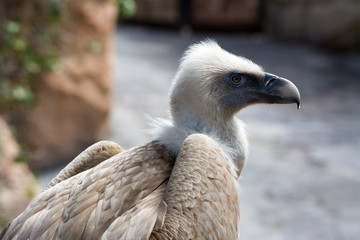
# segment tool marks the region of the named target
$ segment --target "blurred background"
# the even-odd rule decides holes
[[[182,54],[188,46],[205,38],[214,38],[226,50],[246,57],[263,66],[266,71],[289,79],[297,85],[302,95],[302,107],[298,111],[295,105],[256,105],[243,110],[237,116],[247,124],[250,143],[250,156],[240,179],[241,239],[248,240],[318,239],[351,240],[359,239],[360,231],[360,0],[122,0],[1,0],[0,5],[0,228],[22,211],[31,199],[45,187],[58,171],[90,144],[103,139],[110,139],[127,148],[147,142],[152,138],[145,132],[149,128],[145,114],[155,117],[168,117],[168,90]]]

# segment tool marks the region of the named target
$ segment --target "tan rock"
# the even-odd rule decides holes
[[[27,112],[16,117],[14,122],[19,130],[20,140],[26,147],[29,158],[29,163],[32,168],[37,169],[49,167],[70,160],[85,147],[101,139],[106,131],[108,122],[108,116],[111,104],[110,97],[111,79],[111,44],[112,34],[115,28],[117,16],[117,7],[110,1],[77,1],[63,0],[65,17],[62,17],[60,38],[61,54],[60,60],[62,68],[60,71],[45,76],[36,92],[37,103]]]
[[[39,190],[36,184],[35,177],[29,169],[26,163],[17,163],[13,161],[19,153],[19,147],[14,139],[6,122],[0,117],[0,230],[10,220],[15,217],[23,211],[31,199]]]

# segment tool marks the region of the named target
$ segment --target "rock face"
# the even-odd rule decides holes
[[[110,106],[111,40],[117,17],[117,7],[109,1],[75,1],[65,0],[63,1],[66,16],[62,18],[59,44],[62,49],[60,60],[62,67],[60,71],[46,75],[36,93],[37,102],[33,108],[26,113],[16,117],[14,122],[19,130],[19,136],[27,151],[31,168],[40,169],[52,166],[71,159],[84,148],[101,138],[104,134],[107,128]]]
[[[267,13],[266,22],[266,31],[272,35],[277,37],[286,39],[313,42],[317,44],[332,48],[346,49],[347,48],[360,48],[360,1],[348,0],[301,0],[297,1],[287,0],[272,0],[267,2],[266,9]]]
[[[31,199],[38,191],[34,175],[31,172],[26,163],[16,163],[14,160],[18,154],[19,150],[19,146],[13,138],[10,130],[6,122],[0,117],[0,233],[2,227],[10,220],[15,217],[23,211]]]

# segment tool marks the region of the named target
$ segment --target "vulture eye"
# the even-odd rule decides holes
[[[244,81],[244,77],[241,73],[235,72],[233,72],[229,74],[226,78],[227,82],[234,87],[238,87],[241,86]]]
[[[238,75],[233,75],[235,76],[232,76],[231,80],[233,81],[231,82],[238,83],[241,81],[241,77]]]

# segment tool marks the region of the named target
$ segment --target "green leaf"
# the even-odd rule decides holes
[[[13,48],[18,51],[22,51],[26,50],[27,46],[27,44],[24,40],[19,38],[15,38],[15,39],[12,44]]]
[[[34,97],[31,91],[23,86],[19,85],[18,85],[14,87],[12,91],[12,94],[15,99],[22,102],[26,102],[27,103],[32,101]]]
[[[49,10],[50,15],[53,17],[53,20],[59,20],[62,15],[62,12],[63,10],[60,4],[60,1],[58,0],[47,0],[47,3]]]
[[[9,33],[15,34],[20,32],[21,28],[20,24],[14,21],[7,21],[5,28],[5,30]]]
[[[5,100],[3,99],[8,99],[10,97],[11,93],[11,88],[10,83],[8,79],[1,79],[0,84],[0,101]]]
[[[25,66],[26,70],[32,73],[37,73],[41,71],[41,67],[37,62],[33,61],[27,61],[25,64]]]
[[[52,72],[59,71],[61,69],[61,65],[58,57],[56,56],[51,56],[53,57],[48,57],[46,60],[46,68],[47,70]]]
[[[129,18],[133,16],[135,14],[136,10],[136,4],[134,0],[122,0],[119,5],[119,10],[120,16],[121,16],[125,18]]]
[[[19,151],[17,155],[13,160],[15,163],[22,163],[27,162],[27,157],[23,148],[24,147],[20,145],[20,147]]]

